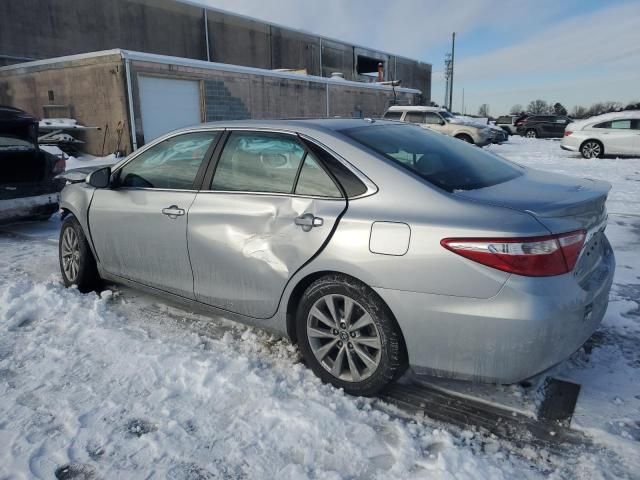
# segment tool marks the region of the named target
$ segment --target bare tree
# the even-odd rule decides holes
[[[511,107],[510,112],[511,115],[517,115],[524,111],[524,109],[522,105],[520,104],[516,104]]]
[[[548,103],[546,101],[539,99],[530,102],[527,108],[527,112],[531,115],[539,115],[548,113],[549,109]]]
[[[578,119],[585,118],[587,115],[588,110],[584,107],[579,105],[575,105],[577,106],[574,106],[571,113],[571,117],[574,118]]]
[[[489,105],[485,103],[485,104],[480,105],[479,109],[478,110],[478,115],[481,117],[489,117]]]

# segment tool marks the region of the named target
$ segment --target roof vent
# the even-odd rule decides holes
[[[331,74],[331,78],[334,79],[339,79],[344,80],[344,74],[341,72],[332,72]]]

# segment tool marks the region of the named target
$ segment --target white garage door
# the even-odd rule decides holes
[[[199,81],[180,80],[143,76],[138,77],[144,139],[146,143],[166,133],[178,128],[195,125],[201,122]]]

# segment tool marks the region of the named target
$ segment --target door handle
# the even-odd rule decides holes
[[[185,210],[180,208],[176,205],[172,205],[170,206],[162,209],[162,213],[172,219],[174,219],[185,214]]]
[[[294,223],[299,226],[301,226],[303,231],[308,232],[313,228],[323,226],[324,222],[323,218],[316,217],[311,213],[307,213],[295,218]]]

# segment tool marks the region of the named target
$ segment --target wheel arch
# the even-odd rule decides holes
[[[296,311],[304,293],[311,284],[320,278],[330,275],[342,275],[352,279],[364,285],[371,290],[387,309],[392,321],[396,324],[400,333],[404,354],[408,356],[408,352],[404,335],[399,323],[396,318],[394,313],[386,301],[369,285],[365,282],[354,276],[340,271],[332,270],[322,270],[307,274],[297,282],[287,300],[286,311],[286,328],[287,334],[292,343],[297,344],[298,340],[296,325]]]
[[[601,152],[600,157],[604,156],[605,154],[605,148],[603,143],[600,139],[593,137],[589,137],[580,143],[579,152],[582,153],[582,149],[584,145],[588,142],[596,142],[600,145],[601,149]]]

